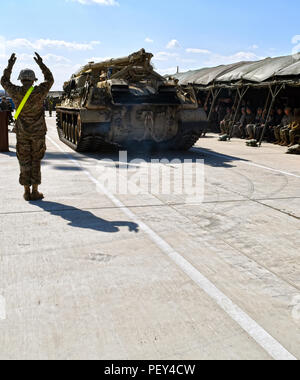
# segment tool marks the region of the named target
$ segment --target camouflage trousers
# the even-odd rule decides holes
[[[281,141],[280,131],[282,127],[280,124],[279,126],[275,126],[274,128],[274,132],[275,138],[277,142]]]
[[[299,142],[300,140],[300,128],[296,128],[298,129],[293,129],[289,131],[289,135],[291,144],[296,144],[296,138]]]
[[[285,144],[289,144],[289,131],[290,131],[289,127],[284,127],[286,128],[281,128],[280,133],[280,135],[281,141],[285,143]]]
[[[246,126],[246,130],[250,140],[256,139],[255,138],[255,136],[256,124],[250,124]]]
[[[224,120],[220,122],[220,127],[221,133],[222,135],[229,134],[230,132],[230,130],[229,121],[226,121]]]
[[[45,155],[46,149],[45,137],[31,137],[17,136],[17,156],[19,161],[20,169],[20,177],[19,181],[22,186],[41,185],[41,161]]]

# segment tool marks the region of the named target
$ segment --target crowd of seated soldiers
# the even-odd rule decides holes
[[[260,140],[264,131],[263,139],[269,142],[283,146],[292,146],[300,142],[300,108],[293,109],[288,106],[284,107],[278,106],[271,110],[268,120],[267,119],[269,112],[260,107],[254,109],[249,105],[245,103],[237,113],[233,106],[223,104],[215,107],[211,119],[214,124],[218,126],[220,135],[227,135],[234,137],[250,140]]]

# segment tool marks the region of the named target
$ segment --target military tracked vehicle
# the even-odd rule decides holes
[[[167,79],[155,72],[151,64],[152,54],[142,50],[124,58],[114,59],[99,63],[92,62],[80,69],[64,86],[64,93],[61,105],[57,107],[57,126],[59,137],[63,142],[75,150],[81,152],[96,152],[114,146],[136,150],[141,149],[154,149],[188,150],[195,144],[209,124],[204,110],[198,107],[198,103],[193,88],[179,86],[177,80],[172,78]]]

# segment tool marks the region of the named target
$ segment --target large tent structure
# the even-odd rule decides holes
[[[234,88],[244,85],[257,86],[263,86],[268,87],[271,83],[285,83],[291,85],[296,85],[300,86],[300,53],[294,55],[274,58],[267,58],[261,61],[249,62],[240,62],[228,65],[223,65],[216,67],[190,71],[183,73],[179,73],[173,76],[179,80],[179,84],[184,86],[191,85],[201,88],[208,88],[212,86],[220,87],[227,86]]]
[[[236,93],[235,98],[234,107],[236,110],[231,123],[235,122],[243,100],[247,93],[260,90],[255,96],[264,102],[264,108],[268,115],[267,120],[268,120],[273,107],[279,94],[285,92],[287,98],[292,96],[300,100],[300,53],[292,55],[273,58],[267,58],[259,61],[249,62],[240,62],[228,65],[223,65],[211,68],[205,68],[198,70],[194,70],[183,73],[178,73],[174,76],[182,86],[193,86],[197,92],[201,92],[206,93],[206,104],[210,100],[209,119],[211,121],[211,116],[217,100],[220,95],[225,89]]]

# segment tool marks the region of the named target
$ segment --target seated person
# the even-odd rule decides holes
[[[256,117],[252,111],[253,110],[249,107],[247,107],[246,110],[245,125],[246,123],[245,132],[244,138],[246,138],[250,136],[249,133],[250,131],[250,134],[253,129],[253,133],[254,135],[254,129],[256,118]],[[254,136],[253,137],[254,139]]]
[[[284,115],[283,110],[281,107],[279,107],[274,112],[268,124],[268,126],[266,130],[266,137],[269,142],[274,142],[275,140],[275,135],[274,130],[277,126],[281,124],[282,120]]]
[[[289,147],[291,147],[295,145],[297,141],[296,142],[297,137],[299,142],[300,138],[300,109],[296,109],[294,113],[294,119],[293,123],[290,124],[289,129],[289,137],[290,143]]]
[[[248,138],[251,140],[255,139],[256,135],[256,131],[257,127],[261,127],[261,126],[263,119],[263,109],[260,107],[259,107],[252,123],[247,124],[246,130],[248,135]]]
[[[268,115],[268,111],[267,110],[263,111],[262,115],[261,124],[257,124],[255,128],[254,127],[255,137],[256,140],[260,140],[262,136],[262,133],[264,133],[263,139],[264,137],[264,139],[269,141],[271,138],[270,129],[269,125],[274,125],[275,115],[276,115],[275,110],[276,109],[272,109],[271,108],[269,118]],[[268,120],[267,121],[267,116],[268,118]]]
[[[279,126],[274,127],[275,140],[276,138],[275,144],[280,145],[284,143],[284,142],[282,139],[282,135],[284,132],[284,131],[288,130],[288,126],[292,123],[293,120],[292,109],[291,107],[286,107],[284,110],[284,115],[280,124]]]
[[[233,136],[239,137],[240,138],[244,138],[245,134],[245,130],[246,124],[245,119],[246,121],[246,111],[245,107],[242,107],[241,109],[241,113],[238,120],[239,120],[233,127]]]
[[[229,107],[226,109],[226,113],[223,120],[220,123],[221,136],[222,135],[228,135],[230,131],[229,132],[230,126],[230,122],[232,114],[231,109]]]
[[[274,120],[273,118],[272,123],[274,123],[274,125],[280,125],[284,116],[284,113],[283,108],[279,107],[278,107],[274,116]]]
[[[210,121],[211,127],[213,131],[215,131],[219,132],[219,127],[218,110],[218,106],[216,106],[212,112],[211,114]],[[209,107],[207,107],[207,111],[206,112],[208,117],[209,113]],[[205,106],[204,109],[206,108]]]

